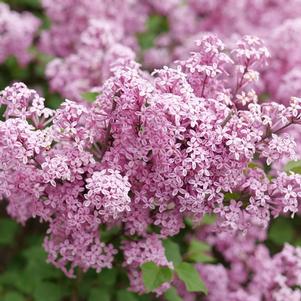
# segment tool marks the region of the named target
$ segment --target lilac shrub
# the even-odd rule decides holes
[[[111,75],[97,90],[99,95],[91,105],[67,100],[56,110],[46,108],[42,97],[22,83],[15,83],[1,92],[0,104],[5,106],[5,120],[0,122],[1,196],[7,204],[7,212],[22,224],[33,216],[48,225],[44,245],[49,261],[73,278],[76,270],[112,268],[117,253],[123,252],[124,258],[123,266],[128,271],[131,290],[141,293],[146,291],[139,267],[149,261],[172,270],[175,266],[165,255],[162,240],[176,235],[183,229],[187,218],[197,223],[206,214],[215,214],[217,218],[215,226],[222,233],[250,233],[267,227],[272,219],[282,214],[293,216],[299,212],[301,193],[301,176],[292,172],[287,174],[277,169],[272,179],[264,172],[265,168],[284,157],[295,158],[295,141],[287,132],[288,128],[300,125],[300,98],[292,97],[288,106],[274,102],[260,102],[253,86],[259,78],[259,72],[266,64],[270,54],[259,38],[246,36],[237,42],[230,53],[216,35],[207,35],[196,42],[196,50],[185,60],[178,61],[174,67],[166,67],[156,70],[150,75],[142,71],[139,64],[127,57],[126,62],[119,59],[111,70]],[[283,285],[288,272],[282,262],[291,267],[293,260],[298,261],[299,250],[286,247],[280,255],[270,258],[266,251],[258,250],[251,242],[250,253],[254,252],[254,283],[261,282],[260,264],[268,264],[273,274],[276,267],[283,276],[272,280],[274,274],[269,275],[268,291],[276,283],[284,296],[289,289]],[[226,284],[228,273],[218,266],[206,267],[199,269],[210,288],[211,268],[218,277],[221,272]],[[119,226],[119,243],[113,244],[105,242],[101,228],[110,229]],[[169,288],[168,280],[155,290],[159,296]],[[297,279],[291,278],[288,286],[300,285]],[[237,289],[225,287],[224,292],[231,295]],[[83,35],[89,45],[95,41]],[[207,300],[219,300],[213,295],[209,295]],[[269,295],[267,300],[281,300]],[[98,34],[98,30],[90,29],[92,33]],[[234,192],[238,197],[230,197]]]

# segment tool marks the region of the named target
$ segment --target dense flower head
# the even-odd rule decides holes
[[[300,99],[294,96],[288,105],[271,102],[260,102],[255,88],[261,69],[265,66],[269,53],[260,39],[248,35],[229,48],[215,35],[205,35],[196,42],[196,48],[187,59],[178,60],[173,67],[164,67],[154,71],[152,75],[140,69],[140,65],[129,57],[111,66],[110,77],[96,90],[99,94],[94,102],[88,105],[67,99],[56,111],[44,108],[44,99],[23,84],[16,83],[1,92],[0,103],[6,106],[5,120],[0,122],[0,194],[7,204],[7,212],[22,223],[33,216],[48,224],[44,245],[50,262],[72,277],[77,267],[83,270],[110,268],[118,251],[123,252],[124,258],[123,266],[128,270],[132,290],[141,293],[145,292],[140,266],[151,260],[160,266],[174,268],[165,256],[162,239],[176,235],[183,229],[187,218],[198,224],[205,214],[214,214],[216,218],[215,228],[221,233],[220,238],[236,235],[238,243],[244,239],[240,235],[247,233],[253,240],[262,239],[262,232],[274,217],[298,214],[300,206],[301,176],[294,173],[286,174],[280,169],[273,170],[272,179],[264,170],[284,158],[295,158],[295,142],[287,128],[300,125]],[[234,277],[235,283],[243,283],[236,275],[247,275],[243,265],[236,263],[239,248],[220,241],[228,260],[233,260],[233,273],[222,266],[199,268],[208,285],[214,280],[209,277],[214,273],[224,280],[221,290],[231,299],[244,300],[252,286],[245,291],[226,286],[228,277]],[[255,264],[246,269],[254,274],[253,283],[262,282],[259,267],[267,261],[267,273],[274,270],[285,278],[287,271],[277,267],[280,256],[271,257],[265,249],[250,241],[245,250]],[[83,35],[83,47],[111,43],[103,34],[107,29],[97,22],[92,22],[98,26]],[[266,289],[271,294],[283,294],[299,281],[285,285],[272,277],[276,274],[272,271]],[[111,229],[113,226],[120,230],[120,240],[114,246],[102,239],[102,229]],[[159,295],[169,288],[170,283],[165,283],[155,292]],[[207,300],[218,300],[219,295],[210,295]],[[219,243],[212,239],[219,249]]]
[[[194,51],[197,47],[194,42],[208,32],[217,33],[232,44],[238,36],[247,35],[255,35],[265,40],[272,54],[272,63],[269,68],[262,66],[264,73],[257,90],[271,94],[282,102],[287,102],[288,98],[293,95],[289,92],[292,87],[298,93],[298,85],[290,80],[283,80],[284,75],[290,78],[288,73],[293,72],[295,81],[299,64],[300,16],[301,5],[299,0],[290,0],[286,2],[279,0],[272,1],[230,0],[199,1],[191,0],[184,3],[180,0],[158,1],[139,1],[126,0],[103,1],[81,0],[56,1],[42,0],[42,6],[51,22],[50,28],[42,32],[40,42],[41,50],[54,56],[47,69],[47,73],[52,89],[73,100],[82,100],[82,93],[102,84],[111,74],[109,65],[121,57],[133,59],[136,54],[146,68],[151,69],[161,67],[172,62],[176,59],[186,59],[190,51]],[[166,19],[168,30],[157,35],[150,48],[145,49],[138,43],[137,34],[147,30],[148,22],[154,15]],[[243,51],[246,38],[236,50]],[[256,44],[260,40],[250,38],[248,43]],[[254,78],[258,75],[250,70],[249,75]],[[265,56],[266,51],[263,47],[261,55]],[[218,7],[225,7],[221,11]],[[260,54],[256,49],[256,56]]]
[[[144,63],[149,68],[157,68],[174,60],[186,58],[188,53],[196,49],[194,41],[209,32],[217,34],[233,44],[233,40],[242,35],[255,35],[264,39],[272,55],[270,60],[271,64],[267,67],[261,66],[265,70],[259,87],[257,87],[259,91],[273,95],[276,99],[287,103],[288,98],[293,95],[290,92],[294,85],[292,81],[283,81],[283,77],[294,69],[295,75],[300,65],[299,47],[300,43],[300,16],[301,4],[299,0],[291,0],[287,2],[280,0],[273,1],[229,0],[204,1],[194,0],[187,1],[183,4],[181,0],[176,1],[168,1],[170,8],[167,12],[160,12],[160,8],[155,8],[168,19],[169,31],[163,33],[156,37],[154,46],[144,52]],[[161,4],[163,11],[166,4]]]
[[[209,293],[205,300],[216,301],[222,298],[241,301],[246,300],[254,301],[267,300],[271,301],[286,300],[299,300],[301,296],[301,292],[298,288],[300,281],[299,273],[300,269],[300,247],[294,247],[286,243],[281,251],[273,255],[270,254],[268,249],[263,243],[267,236],[266,231],[253,218],[248,221],[254,226],[248,232],[244,233],[239,231],[229,232],[217,232],[212,225],[199,228],[199,238],[209,243],[224,260],[225,264],[199,264],[198,269],[206,283]],[[194,294],[185,292],[181,287],[178,292],[184,297],[184,300],[197,300]]]
[[[120,57],[133,59],[134,53],[130,54],[131,50],[135,51],[138,58],[142,57],[143,66],[149,69],[157,68],[170,63],[177,59],[186,59],[190,51],[196,51],[197,47],[194,42],[210,32],[215,32],[229,41],[228,50],[231,51],[233,42],[239,36],[250,35],[241,41],[239,46],[235,49],[237,55],[246,55],[245,59],[254,54],[265,60],[268,55],[266,48],[260,46],[260,39],[249,36],[254,34],[265,40],[272,54],[272,63],[269,67],[261,66],[264,72],[261,82],[256,87],[258,91],[270,93],[282,102],[286,102],[291,95],[289,91],[293,83],[289,81],[283,81],[283,77],[293,69],[297,70],[300,64],[298,47],[299,43],[300,21],[298,12],[301,8],[299,0],[290,0],[286,6],[282,0],[256,2],[247,0],[211,1],[209,5],[203,1],[188,1],[183,4],[181,0],[163,1],[145,1],[137,3],[133,1],[114,1],[109,4],[105,1],[97,4],[90,0],[74,0],[61,3],[54,1],[43,1],[47,13],[53,22],[49,31],[44,32],[42,40],[43,50],[58,56],[49,65],[47,73],[52,89],[59,92],[66,97],[76,100],[82,100],[81,93],[89,90],[95,86],[101,85],[110,74],[110,64]],[[148,20],[155,14],[167,19],[168,31],[156,36],[153,46],[147,49],[139,48],[135,34],[145,30]],[[259,75],[250,68],[248,77],[255,78]],[[212,74],[219,72],[214,64],[203,68],[215,70]],[[95,32],[97,22],[102,34]],[[83,46],[86,42],[90,45],[90,50]],[[65,15],[68,10],[68,23]],[[223,11],[217,8],[223,6]],[[285,55],[289,51],[291,55]]]
[[[29,51],[29,49],[32,45],[35,35],[41,23],[37,17],[28,12],[19,13],[10,9],[8,5],[2,2],[0,5],[0,63],[3,63],[8,57],[12,56],[16,57],[16,58],[21,65],[25,65],[30,61],[32,57]]]
[[[6,118],[13,117],[27,118],[31,117],[36,123],[41,117],[48,118],[53,115],[53,111],[45,106],[44,103],[45,99],[40,96],[36,91],[32,89],[28,89],[25,84],[21,83],[14,83],[13,85],[8,87],[1,92],[0,97],[0,104],[6,106],[5,114]]]
[[[147,15],[147,10],[144,4],[139,1],[125,0],[127,1],[119,0],[96,0],[69,0],[65,1],[55,0],[43,0],[42,3],[47,15],[52,22],[50,29],[44,32],[42,36],[41,46],[42,50],[60,57],[64,57],[72,53],[77,46],[81,33],[86,30],[91,20],[101,20],[113,24],[116,31],[122,30],[124,37],[124,44],[135,47],[136,43],[134,36],[138,31],[143,31],[145,22]],[[113,32],[111,36],[116,36]]]
[[[92,177],[86,180],[88,192],[85,196],[86,200],[83,205],[87,207],[94,206],[95,208],[95,213],[105,217],[107,216],[112,216],[113,218],[117,218],[119,213],[126,211],[130,211],[130,206],[131,200],[128,194],[131,188],[129,183],[126,177],[122,177],[119,171],[116,171],[108,169],[93,173]]]
[[[79,101],[83,99],[82,94],[102,84],[109,76],[114,65],[125,64],[130,61],[135,59],[135,54],[131,49],[124,45],[120,44],[123,36],[123,30],[110,21],[102,20],[91,20],[86,28],[82,33],[78,44],[74,52],[64,58],[57,58],[51,61],[47,66],[46,75],[49,79],[51,88],[55,91],[59,92],[66,97]]]
[[[75,267],[80,267],[83,271],[87,271],[90,268],[94,268],[97,272],[104,268],[111,268],[113,259],[116,252],[112,245],[106,245],[99,240],[97,228],[86,223],[82,222],[81,226],[75,228],[72,232],[70,226],[66,222],[66,216],[62,215],[57,217],[55,221],[51,223],[48,231],[49,237],[46,238],[44,244],[45,249],[48,253],[48,260],[56,266],[64,271],[67,276],[73,277]],[[70,265],[69,269],[66,268]]]

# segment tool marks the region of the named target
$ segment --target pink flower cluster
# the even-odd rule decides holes
[[[130,211],[130,206],[131,200],[128,195],[131,187],[126,177],[122,177],[119,171],[110,170],[110,169],[108,170],[103,170],[99,172],[94,172],[91,177],[86,180],[87,183],[86,188],[88,189],[88,193],[85,195],[86,199],[83,206],[89,207],[92,205],[96,209],[95,214],[97,211],[104,221],[108,217],[113,217],[115,220],[123,211]]]
[[[187,53],[195,48],[194,41],[206,32],[213,32],[227,40],[232,41],[238,36],[252,34],[264,39],[272,55],[270,66],[264,71],[259,91],[271,94],[276,99],[286,103],[289,96],[298,96],[300,92],[299,84],[301,76],[299,71],[300,65],[300,22],[301,2],[297,0],[272,0],[255,1],[249,0],[214,0],[210,1],[196,0],[189,0],[184,4],[180,1],[169,1],[169,10],[162,11],[166,4],[155,3],[162,9],[157,11],[168,18],[169,31],[158,36],[155,43],[157,45],[144,53],[145,64],[150,67],[155,67],[169,63],[175,59],[187,57]]]
[[[231,50],[233,39],[244,34],[252,34],[264,39],[272,54],[270,67],[264,69],[261,82],[256,87],[257,91],[270,94],[275,100],[286,103],[290,96],[298,96],[300,92],[299,84],[301,76],[299,71],[300,63],[299,52],[301,23],[300,19],[301,5],[300,0],[290,0],[284,4],[283,0],[271,0],[255,1],[247,0],[207,1],[191,0],[184,3],[180,0],[156,1],[122,1],[118,0],[110,1],[77,0],[57,1],[42,0],[42,5],[51,23],[50,29],[41,32],[39,44],[42,51],[55,57],[48,67],[46,74],[52,89],[73,100],[82,100],[82,94],[102,84],[111,74],[111,64],[121,59],[127,64],[136,56],[148,70],[168,64],[177,59],[185,59],[191,50],[196,50],[194,41],[208,32],[216,33],[228,42]],[[39,20],[28,13],[20,14],[10,11],[7,5],[2,4],[0,18],[3,29],[0,61],[4,61],[9,55],[15,55],[22,64],[29,62],[30,56],[27,50],[32,44],[34,35],[39,25]],[[154,14],[166,18],[169,30],[156,37],[154,46],[143,52],[139,47],[136,35],[146,30],[147,20]],[[19,26],[17,31],[15,26]]]
[[[254,220],[259,227],[266,227],[271,219],[285,213],[293,215],[299,211],[301,196],[301,176],[293,173],[286,174],[276,170],[272,180],[264,172],[264,167],[284,157],[294,158],[295,141],[285,132],[291,125],[298,126],[300,122],[301,99],[293,98],[288,106],[272,102],[260,103],[253,87],[259,76],[259,70],[265,66],[269,53],[260,39],[245,35],[228,53],[223,43],[214,35],[206,35],[196,43],[195,50],[187,59],[177,62],[175,66],[158,69],[151,76],[141,71],[138,64],[130,60],[128,64],[118,64],[111,70],[112,74],[98,90],[100,94],[90,106],[67,100],[56,111],[44,108],[44,99],[21,83],[16,83],[1,92],[0,104],[6,106],[5,121],[0,121],[0,194],[7,203],[7,211],[14,218],[23,223],[31,217],[36,217],[49,225],[44,244],[50,262],[72,277],[77,266],[83,269],[93,268],[99,271],[105,267],[111,267],[118,247],[101,241],[101,227],[107,229],[115,226],[120,228],[121,246],[125,259],[124,265],[129,272],[133,291],[144,292],[139,266],[149,260],[163,266],[172,266],[165,257],[161,239],[176,235],[184,226],[186,216],[199,221],[207,213],[216,214],[219,229],[237,232],[255,229],[250,221]],[[274,267],[279,260],[286,260],[287,251],[268,262]],[[164,284],[157,293],[161,293],[170,286]],[[283,287],[284,280],[279,279],[279,289]],[[157,234],[151,233],[154,227],[158,229]]]
[[[257,222],[251,219],[252,228],[246,233],[236,231],[231,233],[227,232],[212,233],[212,226],[206,227],[201,230],[199,234],[201,239],[207,241],[217,251],[225,264],[199,264],[198,269],[206,283],[209,293],[205,300],[208,301],[229,300],[242,301],[262,301],[260,300],[275,301],[290,300],[295,301],[300,300],[301,296],[300,286],[301,254],[301,248],[285,244],[282,251],[272,256],[267,247],[262,243],[266,238],[266,232],[259,226]],[[185,301],[190,301],[197,300],[195,294],[188,293],[180,287],[179,292],[183,297]]]
[[[134,34],[143,30],[145,21],[147,17],[147,11],[146,7],[141,1],[133,0],[66,0],[62,1],[58,0],[42,0],[42,5],[48,17],[52,23],[50,29],[42,33],[41,42],[41,49],[45,52],[61,57],[65,57],[74,52],[81,40],[80,36],[89,26],[91,21],[102,21],[104,24],[104,31],[108,30],[107,26],[113,26],[113,31],[111,30],[112,38],[106,36],[102,38],[112,39],[117,37],[122,39],[123,44],[134,48],[138,46]]]
[[[150,262],[154,262],[156,265],[166,267],[173,268],[173,264],[166,259],[165,255],[165,251],[161,240],[157,236],[153,234],[154,235],[148,235],[143,239],[137,242],[133,241],[127,241],[124,243],[123,250],[125,258],[124,265],[128,271],[128,275],[130,282],[130,287],[132,291],[139,293],[145,293],[146,290],[143,283],[141,273],[139,268],[143,263]],[[158,288],[156,290],[157,295],[160,295],[170,287],[170,283],[164,283]]]
[[[294,88],[293,95],[297,96],[298,90],[297,80],[301,77],[298,73],[299,59],[299,42],[300,22],[299,17],[301,6],[299,0],[292,0],[284,5],[282,0],[256,2],[247,0],[243,1],[232,0],[226,1],[196,1],[192,0],[183,5],[180,0],[160,1],[147,1],[138,4],[127,1],[120,2],[115,1],[109,5],[104,2],[97,4],[88,0],[66,1],[58,3],[45,0],[43,3],[46,11],[52,22],[51,30],[42,34],[42,49],[47,52],[59,56],[81,56],[77,58],[79,67],[83,64],[90,65],[91,55],[82,56],[78,54],[82,38],[81,34],[88,30],[92,20],[101,18],[103,27],[114,27],[114,32],[110,32],[111,38],[115,37],[115,42],[125,45],[137,50],[137,42],[134,37],[134,33],[143,31],[148,16],[155,13],[168,17],[169,31],[159,36],[156,40],[155,47],[144,53],[144,64],[149,67],[160,66],[170,63],[175,59],[187,56],[188,50],[194,48],[194,40],[205,32],[215,32],[227,39],[232,36],[244,34],[255,34],[265,39],[272,52],[273,63],[264,76],[265,86],[272,95],[284,101],[291,95],[290,90]],[[72,77],[74,72],[70,66],[70,57],[61,68],[67,78],[67,74]],[[106,45],[95,43],[94,50],[105,54],[108,50]],[[71,91],[64,91],[63,86],[59,89],[55,84],[54,89],[72,97]],[[98,81],[98,85],[103,82],[102,78],[107,78],[107,67]],[[81,81],[87,80],[87,76],[82,74]],[[116,55],[125,51],[121,49],[115,51]],[[50,71],[49,77],[52,81],[54,72]],[[225,7],[222,11],[217,8],[221,6]],[[287,51],[292,54],[287,56]],[[113,14],[118,10],[119,14]],[[111,63],[115,60],[106,61]],[[80,78],[78,73],[76,79]],[[116,32],[118,37],[116,41]]]
[[[47,67],[46,75],[49,80],[50,86],[53,90],[59,92],[64,96],[78,101],[83,100],[82,94],[93,89],[102,83],[111,75],[111,68],[114,68],[114,65],[122,64],[126,65],[135,59],[135,53],[127,46],[120,44],[124,38],[124,32],[112,22],[103,20],[94,20],[90,21],[89,25],[81,35],[78,43],[75,52],[63,58],[57,58],[51,61]]]
[[[96,86],[101,85],[110,75],[111,64],[120,59],[134,59],[133,49],[145,68],[152,69],[169,64],[176,59],[186,59],[190,51],[196,49],[194,41],[202,36],[207,32],[214,32],[228,41],[231,50],[233,40],[242,35],[251,34],[264,39],[272,54],[270,67],[264,69],[261,82],[255,86],[257,91],[267,93],[272,96],[275,100],[286,103],[291,96],[298,96],[300,91],[299,84],[301,76],[298,70],[301,64],[299,56],[300,34],[301,24],[300,20],[301,4],[299,0],[292,0],[284,4],[283,0],[272,1],[268,0],[254,2],[250,0],[205,1],[191,0],[183,3],[179,0],[157,1],[115,1],[108,3],[104,1],[98,2],[87,0],[53,1],[44,0],[43,4],[46,12],[52,22],[50,30],[42,32],[41,49],[58,57],[47,67],[47,75],[52,89],[71,99],[82,100],[82,93],[92,90]],[[169,30],[156,37],[154,47],[141,52],[137,44],[136,34],[145,30],[147,19],[154,14],[167,18]]]
[[[46,72],[46,76],[49,80],[51,89],[60,93],[65,97],[78,101],[83,100],[82,94],[91,90],[100,85],[110,76],[112,67],[117,64],[128,64],[135,59],[135,53],[138,49],[136,34],[143,31],[149,12],[148,4],[135,0],[116,0],[112,1],[94,0],[79,0],[57,1],[43,0],[42,3],[46,13],[52,22],[50,30],[42,32],[40,46],[41,50],[57,57],[48,66]]]
[[[23,65],[27,64],[31,59],[32,57],[29,51],[29,49],[33,42],[36,33],[41,23],[38,18],[37,18],[28,12],[19,13],[11,10],[8,5],[4,3],[0,3],[0,63],[3,63],[7,58],[11,56],[15,56],[20,64]]]

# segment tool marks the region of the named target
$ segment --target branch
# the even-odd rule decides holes
[[[250,61],[248,60],[244,69],[244,71],[239,82],[238,81],[234,92],[232,98],[231,96],[231,100],[233,103],[235,99],[238,92],[241,88],[243,86],[243,82],[244,78],[248,71]],[[234,112],[232,109],[227,116],[221,124],[221,127],[224,127],[230,120],[234,114]]]
[[[111,131],[112,125],[110,120],[105,133],[105,138],[102,144],[102,147],[100,157],[100,162],[102,161],[105,154],[108,149],[109,145],[109,143],[111,135]],[[116,108],[117,104],[115,100],[116,100],[116,98],[121,96],[123,92],[120,90],[119,90],[114,94],[114,98],[112,104],[111,114],[113,113]]]

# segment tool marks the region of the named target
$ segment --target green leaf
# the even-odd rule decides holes
[[[138,38],[139,45],[141,48],[141,49],[145,50],[153,47],[154,42],[155,38],[155,35],[152,33],[144,33],[142,34],[138,34],[137,40]]]
[[[17,292],[9,292],[7,293],[6,293],[2,300],[3,301],[24,301],[26,300],[24,296],[21,294]]]
[[[281,245],[285,243],[286,242],[292,242],[294,235],[294,230],[292,225],[288,219],[281,217],[275,220],[274,220],[270,228],[269,235],[269,239],[275,243]]]
[[[39,0],[5,0],[3,1],[7,3],[11,6],[15,8],[14,9],[18,8],[20,9],[24,9],[24,5],[27,9],[36,9],[40,7],[40,3]]]
[[[148,263],[144,263],[141,267],[143,280],[145,286],[148,291],[152,291],[161,286],[163,283],[168,282],[172,280],[173,273],[172,272],[168,267],[164,267],[158,266],[155,263],[151,262],[146,262]]]
[[[284,170],[287,172],[291,171],[298,174],[301,174],[301,160],[297,160],[299,161],[290,161],[285,165]]]
[[[201,219],[202,224],[210,225],[214,224],[216,220],[216,216],[212,214],[205,214],[202,219],[202,221]]]
[[[87,101],[92,103],[93,102],[94,102],[99,94],[98,92],[84,92],[86,93],[82,93],[82,95],[83,99]]]
[[[14,238],[17,232],[19,227],[17,223],[10,219],[5,218],[1,218],[3,219],[0,219],[0,245],[10,245],[14,242]]]
[[[141,297],[139,294],[139,301],[153,301],[153,298],[149,297],[151,296],[146,294],[145,295],[141,295]]]
[[[225,201],[234,200],[239,200],[241,196],[241,194],[237,192],[232,192],[234,193],[227,192],[229,193],[225,193],[224,195],[224,199]]]
[[[177,290],[173,287],[170,288],[170,289],[165,292],[164,296],[167,301],[182,301],[183,299],[178,295]]]
[[[18,61],[17,61],[16,57],[12,56],[10,56],[5,62],[5,64],[9,70],[10,70],[13,77],[19,80],[25,80],[29,75],[27,69],[19,65]]]
[[[6,110],[7,106],[5,105],[0,105],[0,120],[3,121],[4,121],[4,114]]]
[[[142,33],[138,33],[137,39],[138,39],[139,44],[143,51],[150,48],[153,47],[155,40],[157,36],[164,32],[168,32],[169,28],[168,20],[166,16],[155,15],[151,15],[148,20],[147,23],[147,27],[146,31]]]
[[[52,108],[50,109],[55,109],[59,108],[62,103],[63,103],[63,99],[57,94],[50,93],[52,94],[47,93],[46,96],[46,103],[47,107]]]
[[[137,296],[133,293],[126,290],[119,290],[117,293],[117,301],[138,301],[138,300]]]
[[[27,260],[28,262],[25,271],[28,275],[31,275],[32,280],[36,283],[41,281],[42,280],[53,278],[58,278],[58,277],[63,274],[58,269],[54,268],[51,264],[47,263],[47,257],[46,253],[42,247],[41,245],[35,245],[23,251],[23,255]]]
[[[5,285],[14,284],[18,276],[18,273],[16,271],[12,270],[8,270],[0,274],[0,285]]]
[[[110,301],[110,295],[108,291],[106,289],[102,288],[92,288],[90,292],[88,301]]]
[[[248,168],[255,169],[260,168],[260,166],[253,162],[249,162],[251,163],[248,163]]]
[[[195,268],[194,265],[189,263],[183,262],[175,268],[176,272],[178,276],[185,284],[187,291],[192,292],[202,292],[206,294],[208,292],[206,287],[198,272]]]
[[[184,220],[186,227],[193,228],[194,227],[194,223],[192,219],[188,217],[185,217]]]
[[[59,301],[63,298],[64,294],[64,293],[61,286],[57,284],[50,282],[48,282],[44,281],[46,282],[42,282],[35,288],[33,296],[34,294],[35,301],[42,301],[40,300],[47,301]]]
[[[37,280],[39,284],[40,283],[42,282],[39,280],[31,273],[30,274],[23,270],[19,272],[15,281],[14,285],[17,289],[23,293],[28,294],[32,294],[34,290],[37,286]]]
[[[11,287],[15,288],[24,293],[28,294],[32,293],[33,287],[33,282],[31,277],[27,277],[23,272],[22,270],[7,270],[7,271],[1,274],[0,277],[0,285]]]
[[[100,233],[101,241],[105,242],[106,243],[110,242],[114,237],[119,236],[120,230],[121,232],[121,227],[119,226],[116,226],[112,227],[108,227],[110,228],[102,227],[101,226]]]
[[[32,295],[35,291],[35,294],[39,294],[39,288],[42,284],[42,290],[48,282],[42,281],[48,279],[58,279],[59,276],[63,275],[63,273],[46,262],[46,254],[43,250],[41,246],[32,246],[21,253],[26,260],[25,267],[20,268],[19,264],[12,268],[11,267],[5,272],[1,273],[0,278],[0,285],[11,288],[11,287],[27,295]],[[52,284],[50,282],[50,287]]]
[[[169,28],[168,24],[168,20],[165,16],[157,15],[151,15],[148,20],[147,23],[148,31],[149,31],[157,35],[164,32],[167,32]]]
[[[211,251],[211,247],[205,243],[200,241],[194,240],[192,240],[189,246],[188,251],[186,257],[188,259],[191,261],[201,263],[207,263],[214,262],[214,258],[212,257],[205,253],[207,253]]]
[[[268,93],[261,93],[259,96],[259,100],[260,102],[264,102],[268,100],[270,98],[270,94]]]
[[[179,248],[178,244],[169,239],[163,241],[163,245],[165,249],[165,254],[167,259],[172,262],[176,265],[180,263],[182,260],[180,252],[180,248]]]
[[[117,270],[113,268],[111,269],[103,269],[99,275],[98,274],[98,279],[99,285],[104,286],[112,287],[115,283],[117,278]]]

